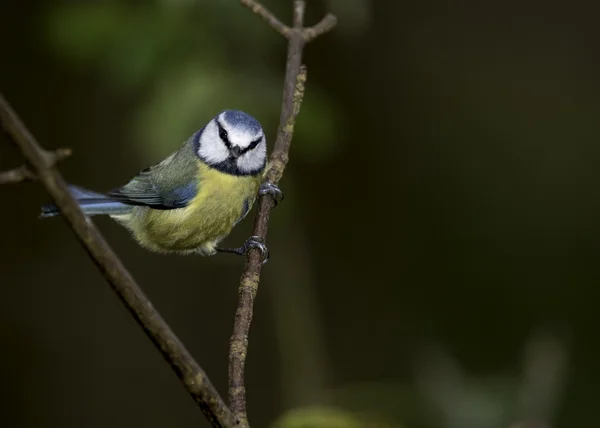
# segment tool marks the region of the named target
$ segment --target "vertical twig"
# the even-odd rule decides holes
[[[335,16],[329,14],[316,26],[304,29],[305,0],[294,0],[293,28],[286,27],[258,2],[251,0],[240,0],[243,4],[259,15],[267,22],[288,39],[287,58],[280,121],[276,140],[266,175],[266,181],[276,185],[281,179],[289,158],[289,152],[296,120],[302,100],[306,78],[306,68],[302,66],[302,54],[306,43],[333,28],[336,22]],[[230,340],[229,369],[229,397],[230,407],[238,424],[242,427],[248,426],[244,372],[248,346],[248,336],[253,314],[253,307],[260,281],[261,263],[258,251],[250,251],[240,281],[238,306],[236,310],[233,333]],[[261,197],[258,206],[258,211],[255,219],[253,235],[258,236],[266,241],[270,212],[273,207],[272,197]]]

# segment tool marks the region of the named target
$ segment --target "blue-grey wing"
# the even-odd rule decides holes
[[[187,206],[196,195],[198,191],[198,161],[193,149],[192,137],[180,149],[158,164],[143,170],[128,183],[124,186],[110,191],[107,195],[112,199],[126,204],[133,205],[147,206],[156,209],[162,209],[167,210],[181,208]]]

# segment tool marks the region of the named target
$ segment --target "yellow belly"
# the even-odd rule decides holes
[[[129,217],[121,220],[132,232],[140,244],[154,251],[186,253],[194,252],[204,255],[213,255],[218,242],[230,233],[233,227],[243,214],[246,207],[250,209],[256,196],[261,180],[260,176],[237,177],[219,172],[202,164],[199,168],[199,192],[186,208],[171,210],[156,210],[145,207],[136,207]]]

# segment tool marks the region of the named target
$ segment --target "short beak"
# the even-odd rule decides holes
[[[230,152],[233,158],[237,159],[240,155],[241,153],[241,149],[239,146],[235,146],[230,149]]]

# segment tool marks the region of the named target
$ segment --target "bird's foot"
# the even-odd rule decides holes
[[[261,184],[259,188],[258,194],[262,196],[267,194],[271,196],[274,202],[275,206],[276,206],[284,199],[284,195],[282,191],[274,184],[267,182]]]
[[[261,237],[257,236],[252,236],[248,238],[242,246],[237,248],[216,248],[217,252],[231,253],[244,256],[248,254],[250,250],[255,248],[259,250],[261,254],[261,261],[264,265],[269,259],[269,252]]]

